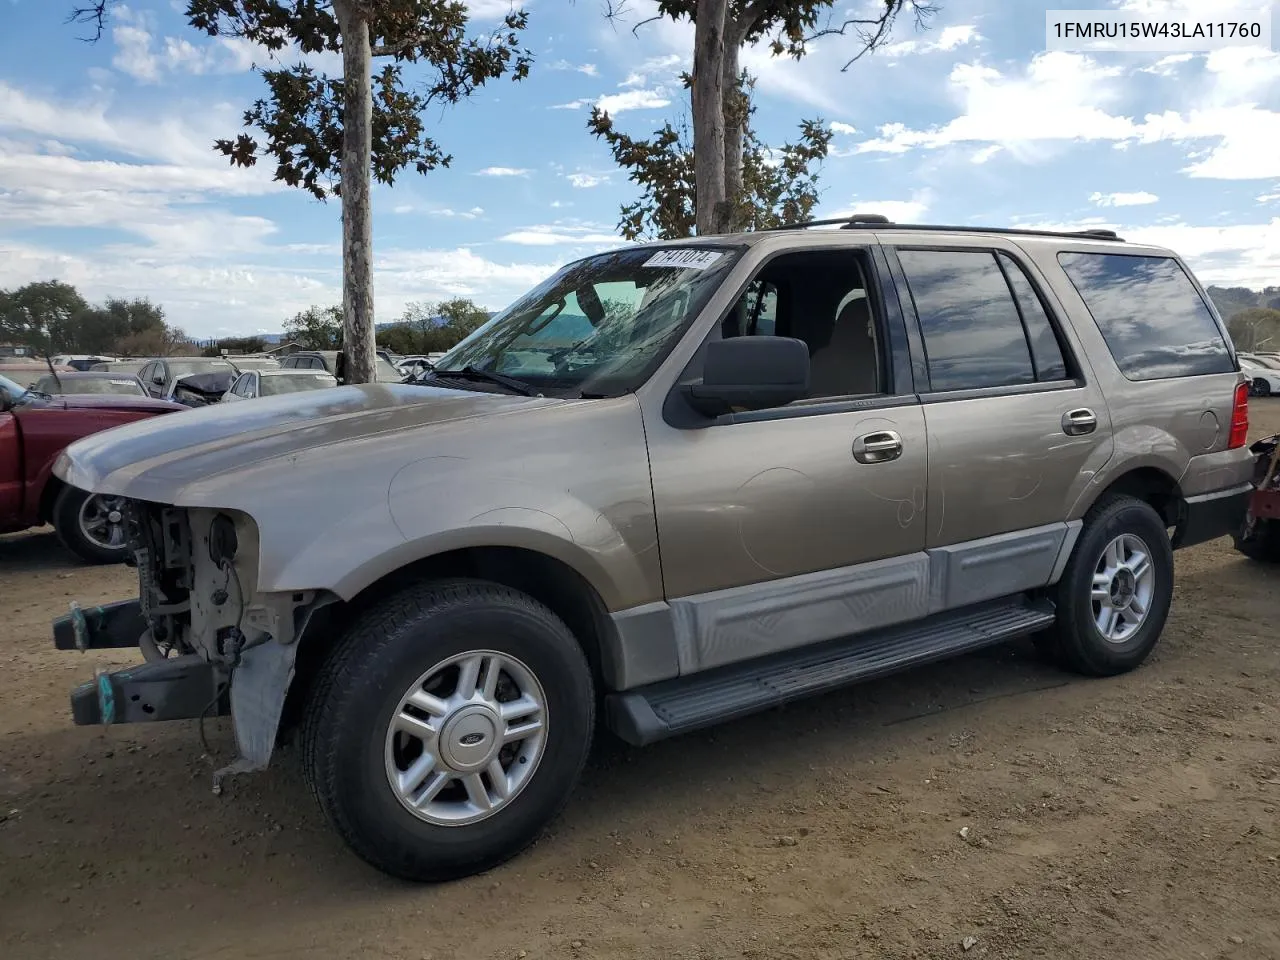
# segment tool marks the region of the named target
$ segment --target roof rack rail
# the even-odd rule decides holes
[[[885,228],[904,231],[945,231],[949,232],[1090,239],[1125,242],[1114,230],[1095,228],[1072,231],[1062,231],[1021,228],[1008,228],[976,226],[895,223],[882,215],[874,214],[855,214],[851,216],[805,221],[763,228],[756,232],[771,232],[804,229],[821,226],[839,226],[843,229]]]

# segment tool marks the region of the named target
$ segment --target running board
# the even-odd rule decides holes
[[[642,745],[824,692],[1010,640],[1050,626],[1056,618],[1052,604],[1045,600],[1032,601],[1019,597],[948,613],[831,642],[629,690],[605,697],[607,724],[624,742]]]

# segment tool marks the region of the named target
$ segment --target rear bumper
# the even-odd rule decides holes
[[[1254,488],[1252,484],[1247,483],[1237,487],[1205,494],[1187,497],[1185,516],[1173,541],[1173,546],[1176,550],[1240,532]]]

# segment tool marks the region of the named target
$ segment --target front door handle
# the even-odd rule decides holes
[[[1082,408],[1066,412],[1062,418],[1062,431],[1069,436],[1079,436],[1091,433],[1097,428],[1097,418],[1093,411],[1086,408]]]
[[[895,431],[889,430],[870,433],[857,437],[853,444],[853,456],[858,462],[870,464],[892,461],[900,457],[903,451],[903,443],[900,434]]]

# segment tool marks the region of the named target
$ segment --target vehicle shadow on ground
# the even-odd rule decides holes
[[[80,560],[61,543],[50,527],[36,530],[0,536],[0,576],[10,573],[26,573],[35,571],[87,569],[91,566]]]

